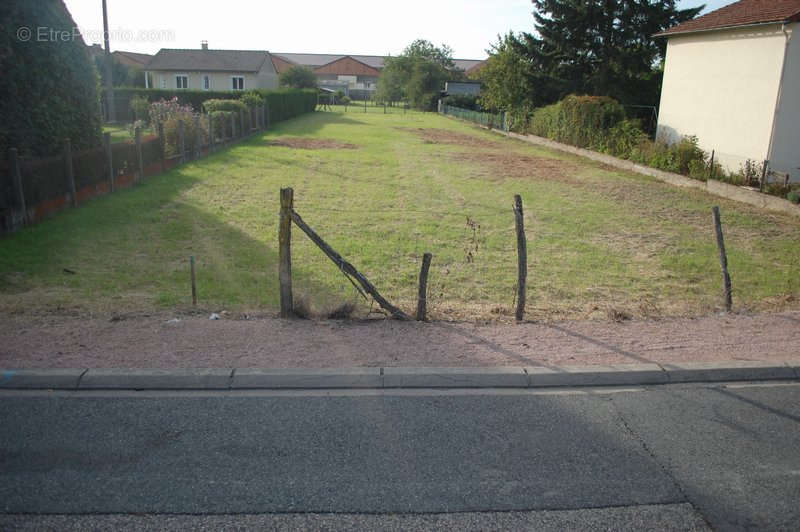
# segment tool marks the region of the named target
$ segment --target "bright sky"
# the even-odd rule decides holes
[[[437,45],[446,44],[453,49],[455,58],[478,59],[486,57],[486,48],[509,30],[530,32],[533,28],[532,6],[529,0],[408,0],[399,3],[370,0],[347,0],[340,2],[325,0],[227,0],[221,3],[208,3],[189,0],[107,0],[112,49],[155,54],[160,48],[199,48],[201,40],[208,40],[210,48],[267,50],[275,52],[298,52],[375,55],[398,55],[413,39],[424,38]],[[102,0],[64,0],[87,43],[102,43]],[[692,7],[705,3],[710,11],[729,4],[735,0],[679,0],[680,7]]]

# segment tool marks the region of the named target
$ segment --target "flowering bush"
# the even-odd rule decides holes
[[[180,150],[180,143],[179,122],[183,121],[184,133],[184,146],[187,152],[190,152],[195,142],[204,143],[207,137],[207,125],[205,120],[199,120],[200,116],[190,105],[181,105],[176,97],[172,99],[153,102],[150,106],[150,121],[155,129],[159,124],[163,126],[164,131],[166,155],[177,155]]]

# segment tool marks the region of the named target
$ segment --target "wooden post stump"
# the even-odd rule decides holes
[[[520,195],[515,195],[514,211],[516,226],[518,261],[517,305],[515,315],[517,321],[522,321],[524,317],[525,304],[526,300],[527,257],[527,247],[526,238],[524,230],[524,221],[522,200]]]
[[[717,244],[719,252],[719,258],[722,272],[723,282],[723,294],[726,311],[730,312],[732,307],[732,285],[730,276],[728,271],[727,256],[724,241],[720,217],[720,211],[718,206],[712,207],[712,214]]]
[[[417,321],[426,321],[427,299],[427,281],[432,255],[431,253],[424,253],[420,272],[418,297],[417,312],[416,317]]]
[[[279,240],[279,273],[280,295],[280,314],[281,318],[288,318],[293,316],[293,302],[292,285],[291,262],[291,224],[292,222],[291,213],[293,209],[293,188],[282,188],[280,192]]]

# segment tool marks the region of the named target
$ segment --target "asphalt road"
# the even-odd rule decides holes
[[[1,392],[0,397],[0,529],[83,528],[147,529],[171,528],[218,529],[228,527],[314,529],[324,528],[405,529],[434,528],[485,529],[706,529],[795,529],[800,515],[800,384],[657,386],[626,390],[493,391],[188,392]]]

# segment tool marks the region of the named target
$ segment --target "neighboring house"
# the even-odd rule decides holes
[[[207,43],[203,41],[201,49],[162,49],[148,62],[146,69],[148,75],[148,87],[169,89],[218,90],[272,89],[278,87],[278,74],[268,51],[237,50],[209,50]]]
[[[316,74],[319,87],[326,88],[336,91],[341,90],[346,94],[359,99],[370,96],[377,88],[377,83],[380,73],[384,66],[386,56],[359,55],[273,53],[273,61],[279,74],[294,65],[300,65],[308,67]],[[482,62],[481,60],[455,59],[454,64],[461,70],[466,71]]]
[[[113,60],[129,67],[140,69],[144,69],[148,63],[153,57],[152,55],[140,53],[124,51],[114,51],[111,53]]]
[[[666,141],[675,141],[686,135],[697,135],[700,147],[709,152],[714,150],[716,160],[729,170],[736,171],[749,159],[758,162],[768,160],[770,170],[790,173],[793,182],[800,180],[800,0],[742,0],[674,27],[656,35],[668,39],[657,134]]]

